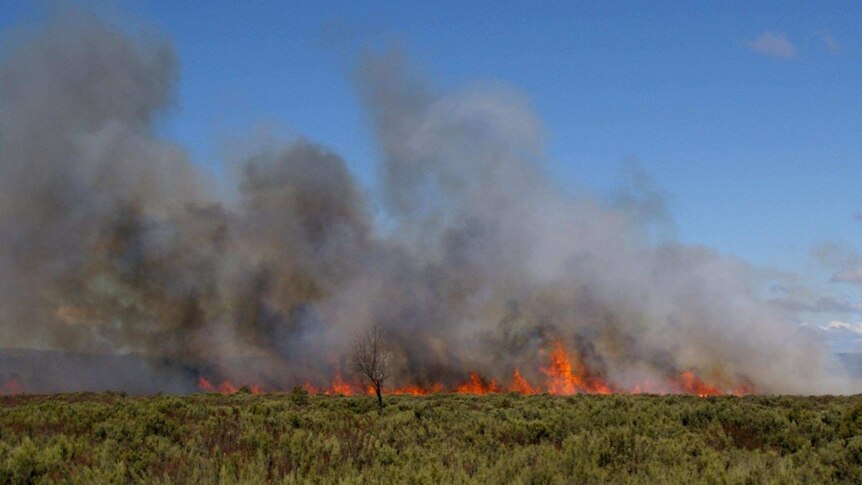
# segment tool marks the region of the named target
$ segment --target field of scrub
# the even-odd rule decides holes
[[[473,395],[389,396],[380,415],[372,397],[312,396],[297,388],[293,393],[132,397],[114,393],[0,397],[0,484],[54,483],[601,483],[862,483],[862,397],[716,397],[627,395],[527,396],[512,394]]]

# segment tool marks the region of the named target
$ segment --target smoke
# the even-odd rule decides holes
[[[223,195],[181,147],[155,136],[154,124],[171,109],[178,63],[165,40],[134,38],[93,18],[58,20],[17,42],[4,53],[0,73],[0,337],[5,347],[30,347],[90,352],[132,353],[176,363],[195,372],[282,388],[307,381],[324,384],[345,367],[355,334],[375,324],[386,329],[394,354],[394,384],[455,383],[474,372],[503,381],[518,367],[529,380],[542,380],[538,367],[553,342],[564,342],[595,374],[622,389],[691,370],[716,385],[786,393],[843,392],[841,380],[829,377],[825,344],[801,331],[757,297],[757,272],[744,263],[704,248],[648,238],[654,223],[668,223],[663,201],[642,172],[633,171],[634,185],[610,205],[588,196],[566,198],[542,170],[544,131],[525,97],[504,85],[483,85],[452,93],[439,93],[419,78],[398,52],[364,58],[357,68],[357,85],[380,148],[380,200],[386,223],[376,224],[369,195],[355,182],[341,157],[322,146],[300,139],[279,149],[261,148],[240,163],[237,198]]]

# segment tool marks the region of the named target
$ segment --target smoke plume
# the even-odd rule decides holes
[[[368,55],[357,67],[357,86],[379,146],[380,191],[373,203],[353,178],[343,159],[323,146],[301,139],[278,149],[262,148],[243,161],[236,182],[238,197],[225,197],[179,145],[157,136],[153,125],[173,107],[177,59],[166,40],[136,38],[100,21],[81,17],[53,22],[6,47],[0,68],[0,338],[4,347],[40,348],[91,353],[135,354],[180,365],[194,373],[281,389],[305,382],[324,387],[335,375],[349,376],[348,353],[354,336],[375,324],[386,330],[393,353],[393,385],[458,384],[474,373],[504,383],[516,368],[531,382],[541,382],[548,353],[559,342],[594,375],[622,390],[690,371],[715,386],[779,393],[843,392],[842,382],[829,375],[825,344],[806,335],[758,297],[757,273],[743,262],[704,248],[648,238],[650,223],[666,219],[661,199],[634,186],[616,206],[585,195],[567,198],[542,170],[544,130],[523,95],[503,85],[484,85],[455,92],[439,92],[419,78],[400,54]]]

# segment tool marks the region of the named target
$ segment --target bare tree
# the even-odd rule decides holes
[[[378,405],[378,411],[382,412],[383,407],[382,390],[383,383],[388,376],[391,354],[384,347],[384,331],[376,325],[357,338],[353,351],[352,357],[354,369],[362,375],[371,381],[376,393]]]

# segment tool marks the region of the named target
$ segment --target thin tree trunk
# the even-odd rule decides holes
[[[378,404],[378,412],[382,414],[383,408],[382,391],[382,387],[381,383],[375,383],[375,390],[377,398]]]

